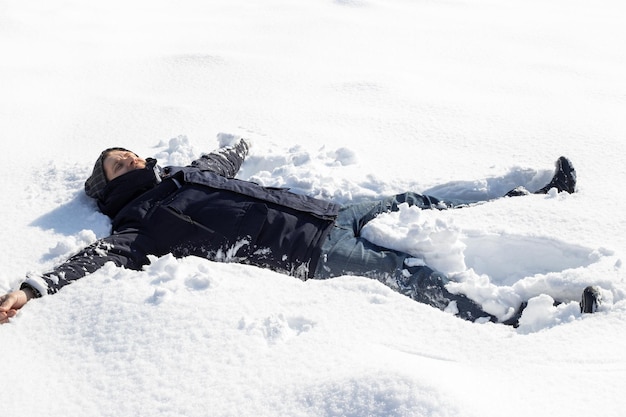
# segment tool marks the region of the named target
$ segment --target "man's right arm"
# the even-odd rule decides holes
[[[146,254],[153,250],[148,246],[151,240],[142,237],[136,233],[123,233],[104,238],[85,248],[51,271],[45,274],[29,276],[22,284],[20,289],[0,296],[0,324],[7,323],[30,299],[39,297],[48,294],[54,294],[63,287],[97,270],[108,262],[113,262],[115,265],[137,270],[149,262]]]
[[[108,262],[113,262],[115,265],[137,270],[149,262],[147,257],[147,253],[152,253],[153,249],[149,247],[151,241],[136,233],[127,233],[115,234],[99,240],[71,257],[48,273],[28,276],[21,288],[28,286],[37,291],[42,295],[53,294],[63,287],[96,271]]]

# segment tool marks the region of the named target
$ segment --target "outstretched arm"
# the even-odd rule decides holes
[[[114,234],[99,240],[80,251],[58,266],[53,271],[37,276],[29,276],[25,283],[43,295],[56,293],[63,287],[96,271],[108,262],[112,262],[118,266],[138,270],[144,265],[149,263],[147,253],[153,253],[152,241],[144,236],[134,232]]]
[[[123,233],[109,236],[94,243],[73,256],[50,272],[37,276],[29,276],[19,290],[0,296],[0,324],[7,323],[30,299],[49,294],[54,294],[63,287],[99,269],[107,262],[112,262],[117,265],[131,269],[139,269],[149,262],[146,254],[153,252],[153,248],[149,247],[151,240],[134,233]]]
[[[249,143],[244,139],[240,139],[239,142],[232,146],[224,147],[203,156],[191,163],[191,166],[199,168],[202,170],[210,171],[222,176],[229,178],[234,178],[239,170],[249,151]]]

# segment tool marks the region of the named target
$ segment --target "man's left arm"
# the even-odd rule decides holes
[[[198,168],[204,171],[209,171],[227,178],[234,178],[239,170],[249,151],[250,144],[242,138],[235,145],[224,147],[205,155],[192,162],[190,166]]]

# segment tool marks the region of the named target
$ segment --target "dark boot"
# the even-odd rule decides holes
[[[595,286],[589,286],[584,289],[581,299],[580,305],[581,313],[592,313],[596,312],[598,307],[601,302],[601,295],[599,287]]]
[[[522,186],[519,186],[514,189],[511,190],[504,195],[504,197],[512,197],[523,196],[531,194],[526,188]]]
[[[574,193],[576,185],[576,172],[570,160],[563,156],[562,156],[556,161],[555,165],[556,169],[553,177],[550,182],[539,190],[534,193],[537,194],[547,194],[551,188],[555,188],[560,192]]]

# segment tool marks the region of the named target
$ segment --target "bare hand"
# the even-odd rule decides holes
[[[20,308],[21,308],[27,303],[29,299],[33,297],[32,291],[26,290],[19,290],[0,296],[0,324],[4,324],[9,322],[9,319],[15,316]]]

